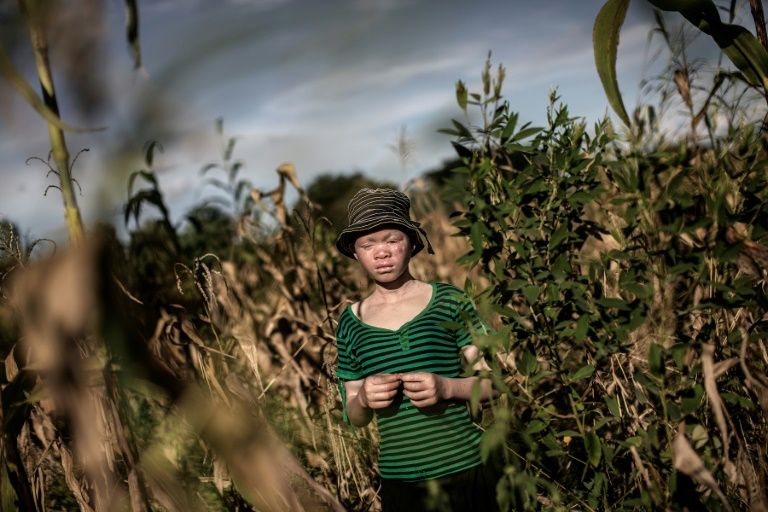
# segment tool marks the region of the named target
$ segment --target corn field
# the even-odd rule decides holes
[[[711,1],[695,0],[687,8],[661,0],[650,2],[658,9],[676,12],[717,43],[736,68],[705,73],[685,58],[685,39],[677,39],[657,11],[655,33],[667,43],[670,59],[663,75],[647,82],[660,101],[626,113],[616,77],[616,47],[628,0],[608,0],[596,18],[594,41],[598,73],[623,127],[603,119],[589,126],[552,91],[542,127],[523,121],[503,94],[506,69],[484,62],[477,92],[459,81],[454,92],[462,119],[443,129],[457,156],[442,169],[406,183],[415,215],[428,232],[436,255],[415,257],[411,271],[418,280],[449,282],[468,291],[489,329],[473,336],[492,368],[482,374],[499,391],[475,420],[483,430],[481,456],[503,468],[496,490],[501,510],[768,510],[768,296],[768,134],[768,55],[764,32],[745,36],[743,27],[714,21]],[[343,421],[335,367],[335,326],[343,307],[370,292],[367,275],[335,250],[334,239],[344,220],[335,215],[357,188],[373,183],[363,177],[302,183],[302,170],[287,162],[275,168],[273,188],[258,189],[242,174],[236,137],[227,135],[220,119],[214,132],[223,150],[199,172],[218,194],[174,220],[155,167],[162,141],[148,141],[141,151],[143,165],[128,176],[123,218],[127,239],[108,223],[84,231],[70,172],[73,166],[64,135],[72,127],[60,120],[46,49],[44,4],[22,0],[44,95],[40,100],[1,53],[0,71],[38,112],[50,131],[52,157],[40,160],[59,181],[70,246],[26,238],[10,223],[0,224],[0,344],[5,369],[0,375],[0,510],[160,511],[220,510],[379,511],[376,425],[356,429]],[[128,39],[136,67],[141,67],[135,2],[126,0]],[[670,137],[663,123],[672,116],[685,127]],[[330,204],[317,188],[337,188]],[[398,148],[403,163],[408,149],[404,139]],[[763,15],[751,2],[754,20]]]

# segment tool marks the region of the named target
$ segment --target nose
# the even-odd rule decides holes
[[[380,259],[389,256],[389,252],[388,247],[386,243],[382,244],[377,244],[375,249],[374,256],[375,258]]]

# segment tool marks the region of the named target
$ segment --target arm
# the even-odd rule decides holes
[[[391,404],[397,393],[401,382],[399,375],[389,374],[379,374],[369,376],[363,379],[344,382],[347,399],[346,404],[347,415],[350,421],[354,426],[361,427],[366,425],[372,420],[374,410],[387,407]]]

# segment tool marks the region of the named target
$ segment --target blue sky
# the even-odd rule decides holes
[[[224,117],[226,134],[238,136],[235,155],[246,162],[242,173],[260,187],[274,186],[276,166],[285,161],[293,162],[303,184],[322,172],[360,172],[401,183],[453,156],[448,137],[435,131],[462,115],[455,104],[454,83],[460,78],[477,89],[481,67],[488,52],[508,69],[504,94],[523,120],[542,122],[550,88],[556,86],[573,113],[594,121],[606,113],[607,104],[594,68],[591,37],[593,19],[603,3],[599,0],[496,1],[330,0],[319,2],[291,0],[169,0],[139,3],[141,42],[146,75],[134,73],[123,34],[123,14],[120,2],[110,2],[104,14],[103,57],[98,67],[106,100],[96,116],[84,117],[62,89],[62,115],[70,122],[108,127],[103,132],[69,135],[70,150],[91,149],[80,157],[75,173],[84,187],[80,200],[86,225],[102,219],[118,222],[121,204],[126,200],[126,175],[140,167],[142,143],[158,139],[165,149],[157,162],[158,175],[175,219],[212,190],[204,186],[198,170],[206,163],[218,159],[220,148],[214,135],[214,119]],[[47,183],[44,167],[23,164],[28,156],[46,156],[49,146],[44,123],[20,100],[7,97],[0,102],[0,217],[12,220],[33,237],[62,238],[64,218],[56,189],[41,197]],[[637,100],[640,79],[648,73],[648,35],[653,19],[643,2],[633,2],[621,36],[618,70],[626,103],[631,108]],[[414,153],[404,174],[391,148],[404,125]],[[15,57],[32,82],[33,77],[21,50]]]

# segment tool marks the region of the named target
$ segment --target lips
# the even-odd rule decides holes
[[[381,265],[383,266],[379,266],[375,267],[375,270],[380,271],[392,270],[394,267],[394,265]]]

